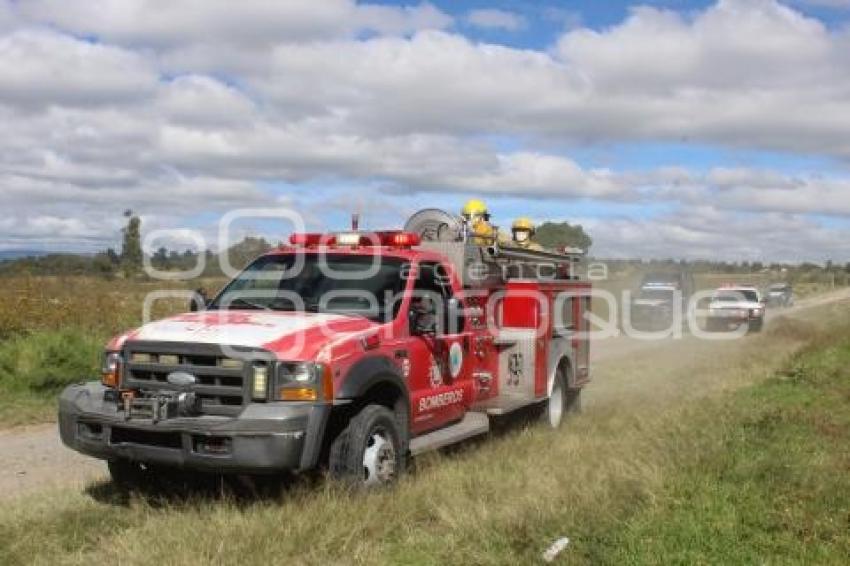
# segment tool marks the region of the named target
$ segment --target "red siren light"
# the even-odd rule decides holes
[[[325,234],[317,233],[293,233],[290,237],[290,243],[295,246],[317,246],[322,244],[327,245],[333,245],[335,238],[332,236],[326,236]]]
[[[420,244],[420,236],[414,233],[401,231],[390,231],[388,232],[383,232],[379,234],[381,242],[384,246],[399,247],[412,247]]]

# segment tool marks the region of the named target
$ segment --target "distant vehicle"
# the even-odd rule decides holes
[[[762,330],[764,322],[765,307],[763,299],[758,289],[752,286],[729,286],[718,289],[711,298],[709,305],[709,312],[706,322],[706,329],[710,331],[722,331],[736,329],[743,325],[747,325],[748,332],[758,332]]]
[[[686,314],[687,306],[694,289],[692,274],[682,271],[672,271],[670,272],[656,272],[645,275],[636,296],[631,305],[631,321],[632,327],[638,330],[661,330],[670,328],[673,324],[674,314],[677,310],[681,311],[683,318]]]
[[[792,287],[789,283],[776,283],[769,286],[767,290],[765,298],[767,306],[789,307],[794,305],[794,297]]]

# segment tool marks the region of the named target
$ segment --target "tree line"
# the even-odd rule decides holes
[[[142,277],[144,272],[144,254],[141,243],[141,219],[128,210],[124,214],[128,222],[122,230],[122,246],[119,253],[113,248],[91,255],[58,253],[0,261],[0,276],[21,275],[92,275],[107,278],[123,277],[127,278]],[[755,261],[738,262],[703,260],[690,261],[673,259],[656,260],[624,259],[607,260],[599,259],[607,264],[612,272],[637,268],[644,269],[686,269],[694,273],[754,274],[768,272],[772,273],[815,274],[830,273],[842,275],[850,274],[850,261],[842,266],[828,260],[822,265],[809,262],[800,264],[770,263]],[[153,268],[162,271],[187,271],[193,269],[200,260],[199,254],[205,254],[205,267],[201,276],[210,277],[222,276],[218,255],[209,250],[199,251],[186,250],[182,251],[160,247],[148,257]],[[594,241],[581,225],[564,222],[545,222],[538,227],[535,238],[542,246],[552,249],[571,247],[579,248],[588,253]],[[276,245],[260,237],[247,237],[225,251],[232,266],[241,268]]]
[[[122,230],[122,246],[119,253],[113,248],[90,255],[66,253],[55,253],[0,261],[0,276],[29,275],[91,275],[110,279],[118,277],[131,278],[145,277],[144,266],[145,258],[141,242],[141,219],[128,210],[125,214],[128,223]],[[200,276],[211,277],[223,275],[219,265],[219,256],[211,251],[173,250],[161,247],[148,257],[153,268],[160,271],[187,271],[193,269],[201,260],[200,255],[204,254],[205,268]],[[240,269],[258,256],[272,249],[273,244],[263,238],[248,237],[226,250],[231,265]]]

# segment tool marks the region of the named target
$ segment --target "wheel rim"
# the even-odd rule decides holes
[[[396,453],[395,448],[387,432],[381,428],[376,428],[369,435],[363,457],[364,481],[365,485],[372,485],[388,483],[394,479],[396,471]]]
[[[557,428],[561,422],[563,414],[563,391],[559,382],[556,381],[548,401],[548,407],[549,423],[552,428]]]

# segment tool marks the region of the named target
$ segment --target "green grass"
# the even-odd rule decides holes
[[[97,378],[103,346],[110,337],[140,325],[142,321],[142,306],[148,293],[164,289],[190,289],[202,286],[212,291],[222,284],[220,280],[207,279],[188,282],[167,282],[140,280],[108,280],[84,276],[50,277],[3,277],[0,289],[0,428],[55,420],[56,397],[65,384]],[[187,310],[186,301],[179,299],[164,299],[154,303],[152,317],[156,319]]]
[[[103,341],[72,330],[56,331],[40,331],[11,338],[0,342],[0,425],[8,426],[50,421],[55,418],[57,396],[65,385],[95,379],[98,374]]]
[[[419,461],[417,471],[391,491],[351,495],[332,485],[298,485],[273,498],[243,501],[201,494],[165,500],[152,497],[121,498],[106,484],[95,485],[86,492],[54,491],[6,504],[0,513],[0,562],[8,564],[168,563],[265,564],[273,563],[508,564],[539,562],[540,553],[556,538],[567,535],[573,542],[558,560],[562,563],[642,564],[647,563],[841,563],[850,551],[850,473],[850,344],[845,308],[829,307],[837,319],[846,321],[828,334],[809,328],[806,348],[797,356],[773,355],[771,361],[745,371],[734,357],[727,366],[690,366],[688,380],[719,387],[712,393],[707,387],[700,397],[661,397],[657,403],[635,403],[632,395],[597,401],[560,431],[524,427],[446,455],[435,455]],[[801,336],[790,330],[754,337],[750,347],[778,352]],[[648,373],[635,373],[630,379],[647,379]],[[751,372],[748,386],[742,371]]]
[[[850,342],[846,338],[841,345],[805,352],[785,372],[759,386],[743,391],[724,402],[715,402],[693,419],[692,426],[710,429],[713,442],[694,453],[685,453],[657,502],[611,530],[586,551],[596,561],[611,563],[643,563],[659,561],[687,564],[751,563],[844,564],[850,554],[850,427]]]

